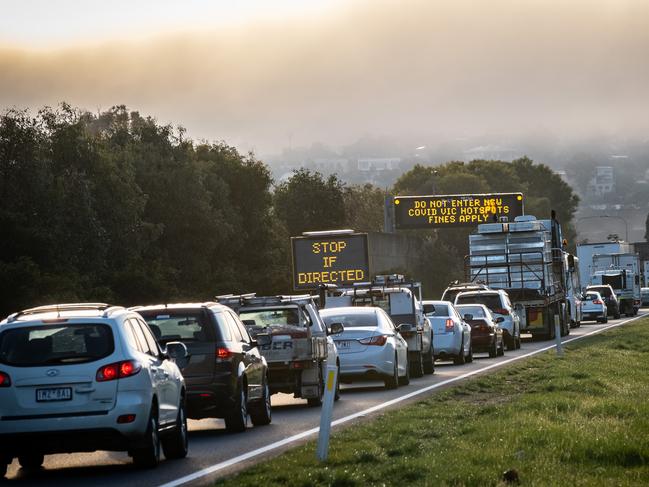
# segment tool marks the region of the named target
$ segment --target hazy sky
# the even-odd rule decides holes
[[[348,143],[365,134],[404,136],[439,134],[450,138],[497,132],[518,135],[548,130],[566,137],[604,132],[649,133],[649,0],[331,0],[113,1],[65,0],[0,0],[0,108],[53,106],[62,101],[94,111],[121,103],[164,122],[185,125],[191,137],[225,141],[264,154],[287,145],[290,137],[294,145],[320,141],[334,145]]]

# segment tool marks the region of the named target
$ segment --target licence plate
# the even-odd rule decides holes
[[[350,341],[335,341],[337,348],[342,349],[350,349],[352,345],[352,342]]]
[[[36,398],[37,402],[67,401],[72,399],[72,389],[69,387],[65,388],[61,388],[39,389],[36,390]]]

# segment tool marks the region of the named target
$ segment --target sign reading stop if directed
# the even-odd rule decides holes
[[[367,234],[360,233],[334,235],[295,237],[291,238],[292,247],[294,288],[298,290],[303,289],[316,289],[321,284],[348,285],[358,282],[364,282],[370,280]]]
[[[496,193],[494,194],[410,196],[397,196],[393,198],[395,217],[395,228],[400,229],[415,229],[470,226],[498,221],[500,217],[507,217],[508,221],[513,221],[515,217],[523,215],[523,193]]]

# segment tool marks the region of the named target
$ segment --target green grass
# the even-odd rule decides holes
[[[373,419],[343,430],[333,430],[328,462],[324,465],[316,461],[313,441],[215,484],[229,486],[304,486],[319,485],[342,486],[387,485],[476,486],[503,485],[502,473],[515,468],[522,485],[649,485],[649,319],[643,319],[635,323],[568,345],[564,358],[558,358],[553,351],[511,365],[489,375],[474,378],[410,406],[388,412]]]

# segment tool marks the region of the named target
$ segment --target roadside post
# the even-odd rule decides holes
[[[557,356],[563,356],[563,352],[561,336],[560,318],[559,315],[554,315],[555,337],[556,346],[556,350]]]
[[[321,410],[321,415],[319,433],[317,448],[317,457],[319,461],[323,462],[327,460],[333,407],[337,381],[337,367],[328,364],[323,402]]]

